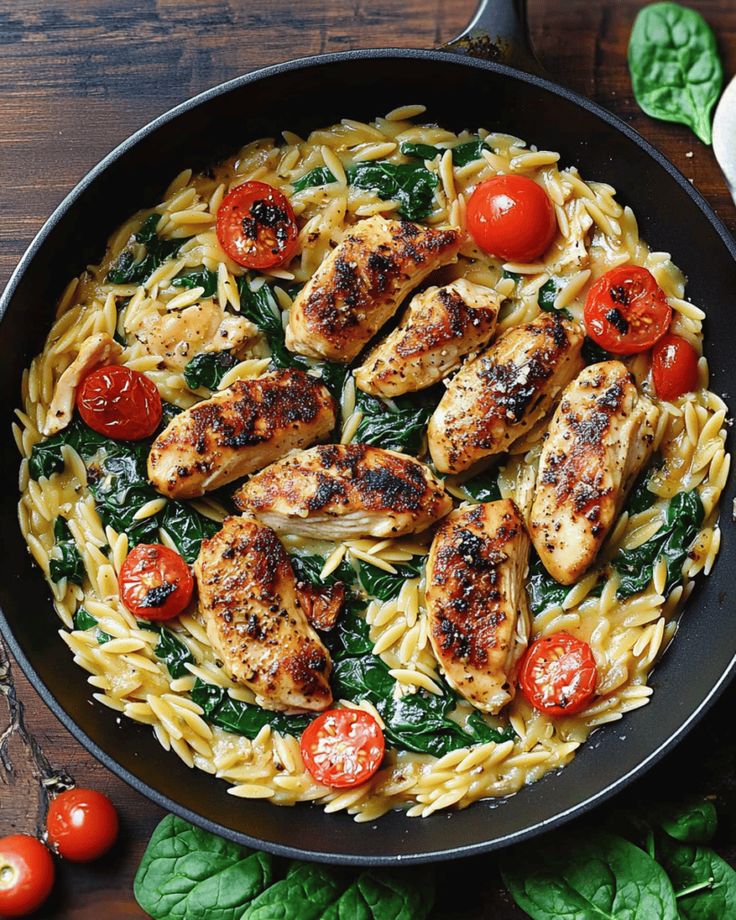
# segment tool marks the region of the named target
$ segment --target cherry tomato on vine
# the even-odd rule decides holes
[[[509,261],[532,262],[546,251],[556,235],[557,225],[554,207],[544,189],[530,178],[516,175],[499,175],[481,182],[472,193],[467,205],[467,226],[473,238],[480,248],[491,254]]]
[[[76,404],[83,421],[96,432],[117,440],[139,440],[151,436],[160,423],[162,415],[162,402],[156,385],[146,375],[125,366],[110,365],[93,370],[83,381],[77,392]]]
[[[53,886],[55,874],[54,862],[48,849],[36,838],[26,835],[19,834],[0,838],[0,916],[9,918],[23,916],[36,910],[47,898]]]
[[[587,296],[584,311],[584,320],[588,336],[603,348],[612,353],[625,355],[647,350],[666,334],[672,318],[672,311],[662,290],[651,273],[641,266],[624,265],[613,269],[601,276],[592,286]]]
[[[74,788],[60,794],[50,802],[47,819],[47,829],[49,842],[62,857],[77,862],[86,862],[96,859],[109,850],[117,838],[119,827],[117,811],[108,797],[100,792],[90,789]]]
[[[218,238],[227,255],[240,265],[247,268],[260,269],[270,268],[289,261],[296,250],[298,229],[293,209],[287,197],[277,189],[265,183],[250,180],[234,188],[225,196],[218,210],[216,228]]]
[[[686,393],[696,390],[698,386],[698,353],[688,341],[676,335],[668,334],[659,341],[653,350],[652,359],[652,373],[656,394],[660,399],[671,401]]]
[[[522,661],[519,674],[519,681],[522,692],[531,705],[542,713],[553,716],[572,715],[584,709],[591,701],[595,694],[597,675],[596,663],[590,646],[585,642],[566,633],[559,633],[536,640],[528,649]]]
[[[311,775],[320,783],[337,788],[356,786],[366,781],[378,770],[385,752],[385,743],[383,733],[376,719],[365,711],[349,709],[333,709],[320,714],[304,731],[301,737],[301,751],[304,762]]]
[[[121,568],[119,578],[120,596],[123,603],[134,615],[150,621],[168,620],[183,612],[191,600],[194,583],[190,568],[182,557],[172,549],[159,544],[138,544],[128,555]]]

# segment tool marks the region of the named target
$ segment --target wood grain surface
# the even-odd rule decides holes
[[[458,34],[475,6],[472,0],[240,0],[0,0],[0,167],[3,219],[0,223],[0,285],[4,285],[25,247],[63,196],[105,153],[150,119],[201,90],[255,68],[301,55],[374,46],[431,47]],[[91,866],[61,865],[56,892],[38,917],[101,920],[143,916],[132,897],[132,879],[145,844],[162,812],[122,783],[86,753],[52,716],[15,665],[9,682],[0,660],[0,834],[36,831],[41,806],[30,746],[16,730],[5,753],[1,734],[18,714],[6,692],[11,680],[25,712],[25,725],[53,767],[70,772],[78,783],[106,791],[120,808],[123,829],[119,843],[108,857]],[[530,28],[538,54],[552,78],[584,94],[620,115],[665,153],[700,190],[733,232],[736,228],[736,212],[712,154],[686,128],[647,119],[633,101],[626,65],[626,47],[633,18],[642,3],[633,0],[529,0]],[[718,846],[733,863],[736,856],[736,793],[732,776],[736,741],[732,712],[736,694],[731,690],[684,745],[625,796],[631,801],[653,789],[659,794],[701,791],[718,795],[724,820]],[[493,859],[481,858],[445,866],[436,873],[440,888],[438,918],[520,918],[500,884]],[[736,3],[732,0],[691,0],[715,28],[728,78],[736,71]],[[6,752],[10,769],[2,769]]]

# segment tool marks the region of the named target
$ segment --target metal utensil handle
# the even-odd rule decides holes
[[[463,32],[439,49],[500,62],[534,74],[544,74],[544,69],[536,57],[527,27],[527,0],[480,0],[475,14]]]

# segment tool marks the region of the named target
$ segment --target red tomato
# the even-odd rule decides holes
[[[686,393],[696,390],[698,386],[698,353],[688,341],[676,335],[668,334],[663,337],[654,348],[652,356],[652,375],[657,396],[661,399],[671,401]]]
[[[177,552],[165,546],[157,544],[139,544],[128,555],[121,569],[119,579],[121,601],[135,615],[150,621],[167,620],[180,614],[189,604],[193,591],[193,579],[189,566]]]
[[[298,229],[293,209],[289,201],[279,190],[263,182],[251,181],[233,188],[224,198],[217,212],[217,236],[227,255],[245,268],[264,269],[288,262],[296,251]]]
[[[75,788],[64,792],[53,799],[49,807],[47,818],[47,829],[49,842],[62,857],[77,862],[87,862],[102,856],[114,843],[118,835],[119,825],[117,812],[109,798],[100,792],[89,789]]]
[[[5,837],[0,840],[0,917],[20,917],[35,911],[47,898],[53,886],[55,873],[54,862],[48,849],[36,838],[26,835],[19,834]]]
[[[301,738],[301,753],[307,769],[318,782],[335,788],[352,787],[367,781],[378,770],[385,752],[384,734],[375,718],[365,711],[349,709],[333,709],[319,715],[304,731]]]
[[[522,661],[519,676],[520,687],[525,697],[536,709],[545,714],[554,716],[571,715],[580,711],[588,705],[595,695],[597,676],[596,664],[590,646],[585,642],[564,632],[536,640],[528,649]]]
[[[161,399],[155,384],[143,374],[125,366],[111,365],[95,369],[83,381],[77,392],[76,404],[83,421],[96,432],[117,440],[139,440],[151,436],[160,423],[162,415]]]
[[[489,253],[509,261],[532,262],[546,251],[556,235],[557,227],[554,207],[544,189],[530,178],[514,175],[500,175],[484,181],[477,186],[467,203],[467,226],[473,238],[480,248]]]
[[[626,265],[615,268],[606,273],[594,283],[588,294],[584,310],[584,318],[587,334],[601,347],[615,354],[631,354],[649,349],[667,332],[672,318],[672,311],[661,288],[648,270],[640,266]]]

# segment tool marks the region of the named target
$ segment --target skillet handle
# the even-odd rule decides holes
[[[535,54],[527,27],[527,0],[479,0],[475,14],[462,33],[438,49],[499,62],[536,75],[544,75],[545,71]]]

